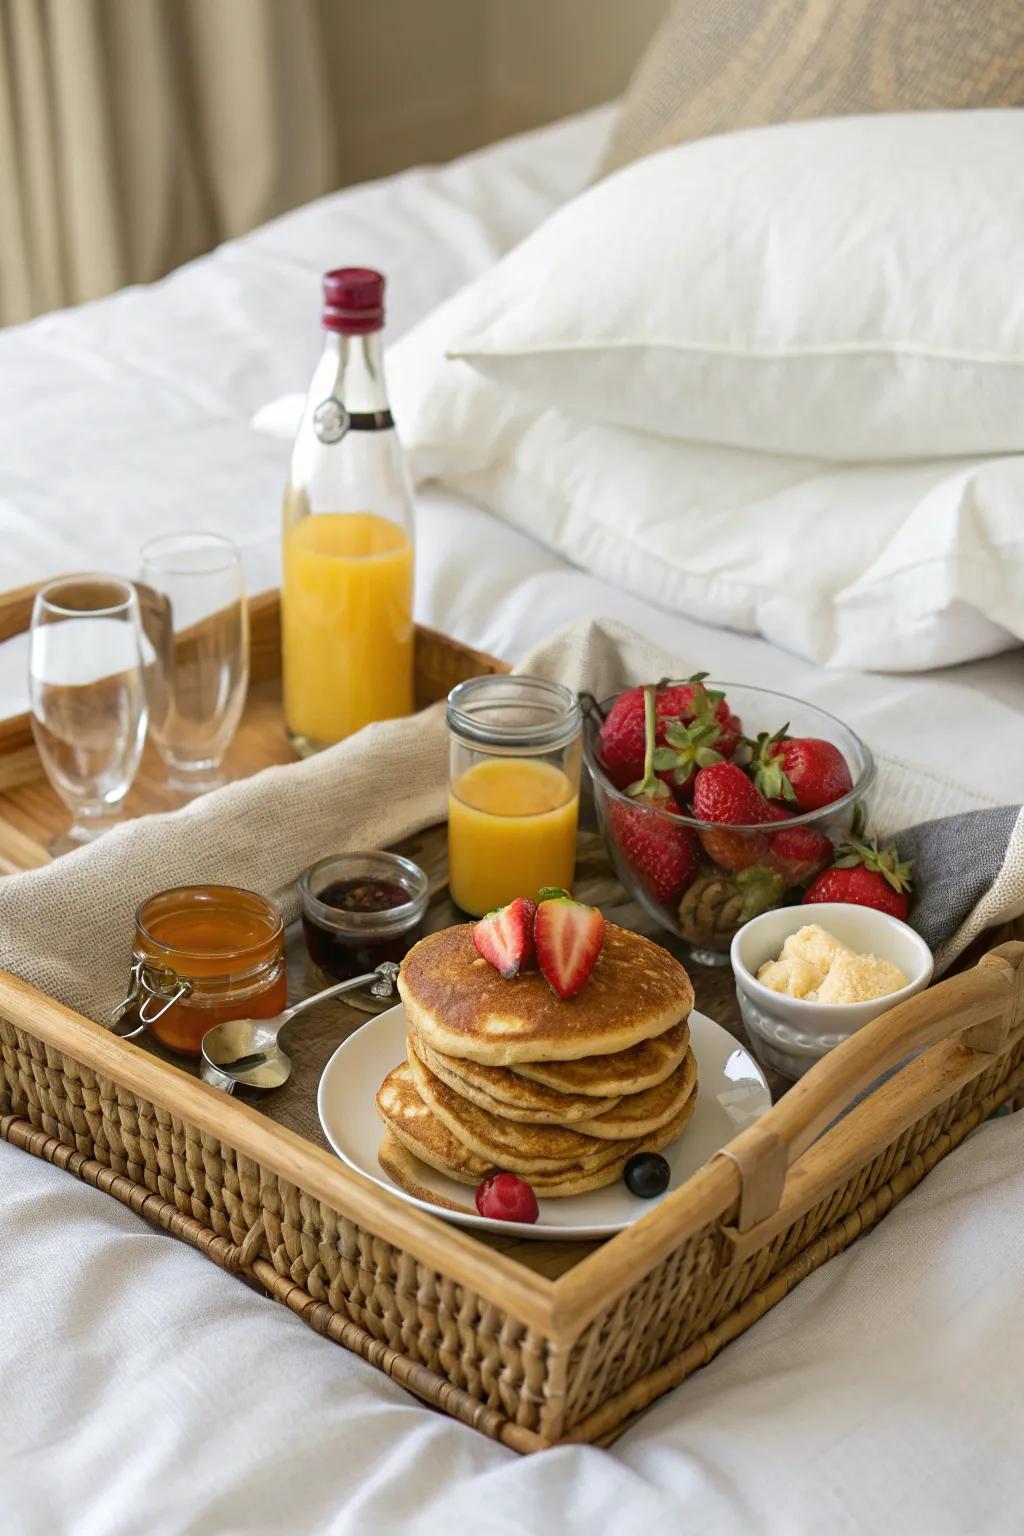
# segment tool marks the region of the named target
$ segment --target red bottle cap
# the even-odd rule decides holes
[[[373,268],[347,267],[325,273],[323,280],[324,307],[322,313],[322,324],[325,329],[347,335],[365,334],[381,329],[384,323],[384,276]]]

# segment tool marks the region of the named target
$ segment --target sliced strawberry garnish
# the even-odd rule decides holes
[[[534,954],[534,923],[537,906],[532,900],[520,897],[510,903],[487,914],[473,926],[473,940],[477,951],[507,979],[515,978],[525,967]]]
[[[599,910],[574,900],[563,889],[543,889],[534,924],[534,940],[539,968],[557,995],[564,1000],[576,996],[586,983],[596,963],[603,944],[605,920]]]

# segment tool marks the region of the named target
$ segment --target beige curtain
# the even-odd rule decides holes
[[[132,282],[152,280],[192,256],[336,185],[336,150],[320,0],[0,0],[0,323],[7,324],[48,309],[87,300]]]

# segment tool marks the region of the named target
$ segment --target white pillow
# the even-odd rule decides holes
[[[447,340],[449,351],[490,378],[578,416],[684,439],[829,459],[869,461],[1024,450],[1024,110],[990,110],[849,117],[763,128],[692,142],[641,160],[581,194],[462,294]]]
[[[454,299],[401,340],[388,355],[388,380],[399,426],[416,480],[440,479],[603,579],[698,620],[762,635],[782,647],[829,666],[888,671],[921,670],[997,653],[1024,636],[1024,457],[854,467],[675,441],[544,411],[443,354]]]

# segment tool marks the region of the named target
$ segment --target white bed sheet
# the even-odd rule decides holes
[[[48,1533],[444,1530],[588,1532],[700,1527],[704,1531],[950,1531],[1014,1529],[1022,1476],[1015,1448],[1024,1419],[1020,1365],[1005,1345],[1021,1336],[1019,1202],[1024,1116],[986,1129],[875,1235],[828,1267],[699,1378],[660,1405],[610,1453],[567,1449],[527,1463],[422,1409],[378,1375],[69,1177],[0,1144],[0,1530]],[[244,547],[252,591],[276,580],[278,508],[287,452],[246,425],[258,405],[305,384],[315,358],[319,272],[348,259],[388,270],[392,337],[499,255],[591,174],[609,119],[599,112],[484,151],[441,170],[417,171],[323,199],[147,288],[0,334],[0,589],[76,567],[131,571],[133,549],[155,530],[204,524],[233,534]],[[460,499],[428,492],[418,505],[418,617],[509,658],[573,617],[612,615],[643,630],[694,666],[797,693],[835,709],[891,755],[947,767],[983,803],[1021,798],[1021,653],[922,677],[825,674],[754,639],[713,630],[655,609],[580,572]],[[23,704],[23,655],[7,646],[0,661],[0,715]]]
[[[699,1532],[701,1536],[963,1536],[1019,1533],[1024,1375],[1020,1370],[1024,1113],[985,1125],[872,1233],[825,1267],[679,1390],[663,1398],[609,1450],[561,1448],[525,1460],[417,1403],[385,1377],[99,1193],[0,1142],[0,1266],[4,1306],[0,1411],[0,1528],[9,1536],[255,1536],[633,1536]]]

